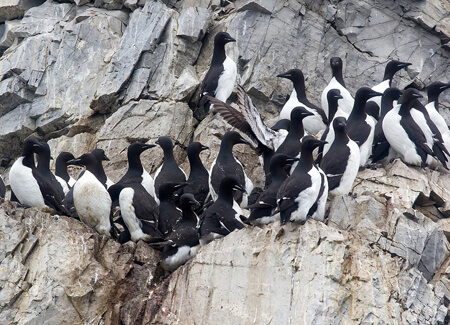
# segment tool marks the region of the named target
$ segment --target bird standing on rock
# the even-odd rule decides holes
[[[328,184],[326,176],[323,171],[314,164],[312,152],[317,147],[324,142],[319,140],[311,136],[305,136],[302,141],[300,160],[293,172],[281,185],[277,195],[277,202],[278,208],[277,210],[280,214],[281,225],[285,224],[289,221],[297,221],[303,224],[307,219],[312,218],[319,221],[323,221],[325,213],[325,206],[328,194]]]
[[[82,221],[92,228],[96,229],[101,235],[109,235],[111,230],[110,216],[112,200],[104,185],[99,179],[99,171],[97,158],[93,153],[88,153],[68,162],[70,164],[87,167],[82,176],[78,179],[73,188],[73,201],[80,220]]]
[[[249,144],[237,131],[228,131],[223,136],[218,156],[213,162],[210,169],[209,184],[210,192],[213,200],[217,200],[220,186],[222,179],[227,176],[232,176],[236,177],[237,181],[244,186],[247,192],[238,192],[234,197],[237,204],[235,207],[240,213],[239,205],[243,204],[243,206],[247,206],[247,195],[243,195],[246,193],[251,193],[253,188],[253,184],[246,174],[241,163],[235,158],[232,152],[234,145],[239,144]]]
[[[315,105],[309,102],[306,95],[304,76],[301,70],[297,69],[292,69],[284,73],[277,76],[278,77],[285,78],[291,80],[294,87],[288,100],[284,105],[280,113],[280,119],[290,119],[292,110],[296,107],[303,107],[312,114],[304,119],[303,124],[304,129],[311,134],[316,134],[325,129],[328,122],[327,116],[323,110]]]
[[[182,215],[181,210],[176,206],[175,201],[175,197],[174,193],[182,188],[188,184],[186,182],[176,183],[169,182],[159,185],[159,198],[160,199],[159,210],[158,229],[163,235],[165,237],[169,236],[180,220]]]
[[[351,191],[353,183],[358,173],[360,161],[360,152],[357,144],[346,135],[346,121],[344,117],[338,117],[334,119],[332,127],[333,127],[335,136],[333,141],[327,153],[323,157],[320,164],[320,168],[323,170],[327,177],[329,194],[334,195],[343,195],[347,194]]]
[[[159,199],[159,188],[161,184],[169,182],[178,183],[185,183],[187,178],[185,173],[178,165],[175,159],[173,152],[173,145],[172,141],[169,137],[165,136],[161,136],[155,143],[163,149],[164,155],[164,159],[162,164],[155,173],[154,178],[155,193]],[[175,194],[175,201],[178,207],[179,201],[182,191],[179,187]]]
[[[241,229],[245,227],[240,220],[238,220],[240,213],[233,208],[234,204],[233,190],[237,190],[243,193],[247,192],[235,176],[225,176],[220,183],[217,200],[205,210],[200,219],[200,227],[199,231],[200,235],[200,243],[202,247],[215,239],[224,237],[236,229]]]
[[[206,95],[214,97],[225,103],[233,91],[237,78],[237,70],[236,63],[231,58],[226,55],[225,49],[225,45],[230,42],[235,42],[237,41],[225,32],[219,32],[215,37],[213,55],[209,69],[201,85],[201,92],[198,106],[204,108],[204,114],[208,113],[210,109],[210,104]]]
[[[339,100],[338,104],[342,111],[348,115],[351,113],[354,104],[354,100],[351,94],[346,88],[345,83],[343,77],[343,62],[341,58],[337,57],[332,57],[330,60],[330,64],[332,71],[332,78],[328,84],[323,91],[321,97],[321,104],[324,111],[327,117],[330,117],[327,98],[328,91],[332,89],[339,89],[340,93],[343,98]]]
[[[67,161],[71,160],[76,158],[69,152],[61,152],[58,156],[55,162],[55,176],[58,181],[61,185],[63,189],[65,195],[67,194],[70,189],[71,188],[72,188],[75,183],[75,179],[74,179],[68,174],[67,169]]]

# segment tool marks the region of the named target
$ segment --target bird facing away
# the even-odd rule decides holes
[[[359,169],[360,153],[358,145],[346,135],[346,121],[344,117],[337,117],[333,122],[333,126],[335,137],[328,151],[321,160],[320,167],[327,176],[329,193],[331,195],[343,195],[347,194],[351,191],[353,183],[357,175]]]

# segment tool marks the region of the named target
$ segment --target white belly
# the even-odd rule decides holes
[[[142,185],[145,189],[157,202],[159,205],[159,201],[156,195],[155,190],[154,180],[148,172],[144,169],[142,176]]]
[[[360,151],[358,145],[353,141],[351,139],[347,145],[350,149],[350,154],[348,159],[347,166],[341,178],[339,186],[334,189],[329,193],[332,195],[344,195],[348,194],[351,190],[359,169],[360,163]]]
[[[56,180],[59,182],[62,187],[63,191],[65,195],[69,192],[69,187],[66,181],[60,177],[56,175],[55,176]]]
[[[294,211],[291,215],[290,220],[293,221],[305,222],[308,213],[313,204],[316,202],[319,192],[321,184],[321,179],[319,171],[314,167],[307,173],[310,175],[312,184],[311,187],[301,192],[295,200],[298,204],[298,209]]]
[[[322,108],[328,118],[329,114],[327,95],[331,89],[336,89],[340,90],[341,95],[343,98],[338,100],[338,105],[346,114],[350,114],[353,108],[354,100],[349,91],[344,87],[333,77],[327,86],[323,91],[321,96],[321,100]]]
[[[374,135],[375,123],[373,118],[367,115],[366,119],[366,123],[368,123],[371,127],[369,135],[366,141],[359,147],[360,153],[360,166],[365,166],[368,162],[369,158],[372,153],[372,147]]]
[[[16,161],[11,168],[9,175],[10,183],[11,188],[14,193],[21,204],[30,207],[45,207],[44,200],[38,184],[36,180],[33,176],[31,168],[26,167],[22,163],[24,157],[19,157]]]
[[[232,59],[227,56],[223,64],[224,70],[219,78],[218,82],[218,86],[215,93],[215,97],[221,101],[226,102],[233,90],[237,79],[237,68],[235,63]]]
[[[81,220],[91,227],[96,229],[100,234],[105,235],[109,234],[111,228],[110,219],[110,211],[112,202],[109,194],[105,188],[92,173],[86,170],[84,174],[77,182],[74,187],[73,197],[76,210]]]
[[[151,236],[144,234],[141,227],[141,223],[137,217],[135,213],[135,209],[133,205],[133,201],[134,191],[132,188],[124,188],[120,193],[119,198],[119,202],[121,214],[124,221],[130,233],[132,241],[136,242],[141,239],[142,240],[147,241],[151,239]]]

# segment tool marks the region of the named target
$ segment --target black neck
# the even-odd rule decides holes
[[[188,152],[188,158],[190,163],[190,167],[191,173],[194,171],[206,171],[206,169],[203,164],[200,158],[198,153],[194,153]]]
[[[35,163],[34,157],[34,153],[32,152],[24,156],[22,163],[25,166],[33,169],[36,168]]]
[[[345,83],[343,77],[342,71],[342,67],[339,67],[335,66],[337,67],[332,67],[332,71],[333,77],[335,77],[338,82],[344,87],[345,87]]]
[[[193,212],[192,206],[188,205],[190,206],[184,207],[182,207],[182,214],[183,220],[188,221],[192,221],[190,222],[196,223],[198,222],[198,218],[194,211]]]
[[[42,153],[38,155],[38,159],[37,170],[41,171],[42,172],[49,171],[50,169],[50,156],[44,153]]]
[[[381,102],[380,115],[379,120],[382,120],[387,113],[393,108],[393,104],[394,100],[390,97],[386,96],[382,96]]]
[[[337,111],[338,106],[338,102],[334,100],[330,103],[329,101],[329,115],[328,120],[331,125],[331,121],[335,118],[334,117]]]
[[[63,179],[67,182],[70,180],[70,177],[67,171],[67,167],[66,162],[64,162],[60,160],[58,161],[57,159],[55,167],[55,174]]]
[[[226,57],[225,46],[224,44],[216,44],[214,45],[213,56],[211,61],[211,65],[220,64],[221,64],[225,61]]]
[[[222,188],[219,188],[218,198],[231,206],[233,206],[233,199],[234,201],[233,193],[233,189],[220,187]]]
[[[129,155],[128,158],[129,166],[129,170],[131,170],[131,169],[141,174],[143,173],[143,168],[142,163],[140,157],[140,155]]]
[[[270,170],[272,178],[272,184],[274,185],[278,185],[282,183],[288,176],[288,175],[285,169],[286,165],[280,166],[276,165],[278,166],[273,166]]]

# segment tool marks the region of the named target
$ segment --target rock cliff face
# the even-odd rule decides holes
[[[242,0],[230,1],[208,0],[95,0],[13,0],[0,2],[0,148],[1,172],[5,177],[25,138],[32,135],[48,140],[54,155],[67,149],[76,156],[100,146],[112,160],[104,167],[110,179],[119,180],[126,167],[126,147],[135,140],[153,143],[160,135],[169,135],[175,142],[175,157],[187,170],[185,147],[195,139],[212,148],[202,156],[208,166],[215,158],[222,134],[230,128],[216,115],[204,116],[196,110],[200,82],[207,71],[212,54],[212,41],[216,32],[227,31],[238,41],[226,49],[238,66],[239,82],[247,90],[269,125],[274,122],[292,85],[274,76],[297,66],[305,75],[308,98],[318,104],[320,94],[330,78],[329,57],[340,56],[344,59],[344,78],[352,94],[362,85],[375,86],[382,78],[386,61],[397,58],[413,64],[395,76],[394,84],[425,89],[432,81],[450,81],[450,1],[364,1]],[[450,223],[450,177],[444,172],[410,168],[397,161],[387,167],[360,172],[353,189],[357,197],[341,197],[330,201],[326,224],[310,221],[304,226],[274,224],[264,228],[246,228],[202,249],[197,257],[161,282],[157,268],[158,254],[144,243],[122,245],[101,237],[79,222],[33,209],[24,210],[4,201],[0,210],[0,324],[151,324],[208,324],[411,323],[449,323],[450,285]],[[235,148],[253,181],[261,186],[263,174],[255,154],[245,146]],[[162,150],[155,148],[141,155],[146,169],[154,172],[162,162]],[[443,94],[441,103],[445,117],[450,123],[450,93]]]

